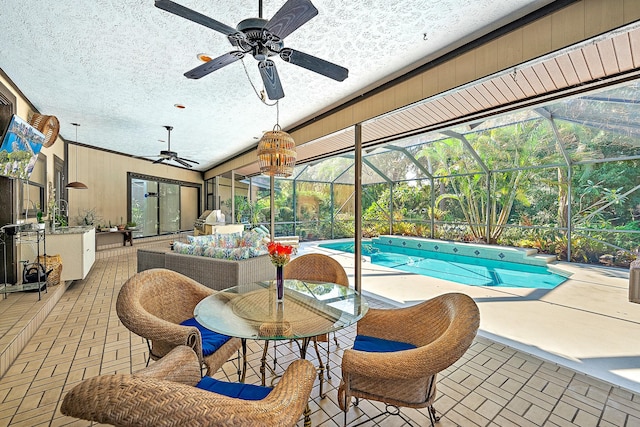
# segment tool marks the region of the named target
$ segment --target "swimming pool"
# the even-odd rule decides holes
[[[467,285],[480,286],[522,288],[545,289],[552,289],[567,280],[566,276],[551,271],[548,267],[447,253],[377,244],[371,241],[363,241],[362,246],[362,255],[369,256],[372,263],[406,272],[447,280]],[[354,249],[354,242],[335,242],[318,245],[324,248],[353,253]],[[447,243],[441,241],[440,246]]]

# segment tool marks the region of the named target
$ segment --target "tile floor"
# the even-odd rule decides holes
[[[119,251],[99,257],[87,278],[71,285],[15,362],[0,380],[0,426],[87,426],[91,423],[62,416],[59,411],[60,402],[66,391],[84,378],[107,373],[128,373],[144,367],[147,347],[142,339],[133,335],[121,325],[115,312],[115,303],[119,287],[136,271],[136,260],[131,251]],[[640,426],[640,396],[479,336],[466,355],[439,377],[437,410],[442,416],[439,427],[508,426]],[[338,334],[340,346],[337,350],[332,346],[333,379],[329,381],[327,397],[319,400],[317,386],[312,395],[313,426],[341,426],[343,418],[336,401],[341,350],[351,344],[356,328],[350,328]],[[362,400],[359,407],[349,412],[349,421],[380,413],[381,405]],[[249,345],[250,363],[249,381],[258,383],[258,372],[261,347],[258,342]],[[288,362],[295,358],[295,349],[286,344],[278,346],[278,371],[282,371]],[[428,418],[423,411],[403,410],[418,426],[428,425]],[[403,424],[395,417],[368,424],[393,427]],[[235,378],[235,369],[229,362],[217,376]],[[370,298],[371,306],[384,307],[386,303]]]

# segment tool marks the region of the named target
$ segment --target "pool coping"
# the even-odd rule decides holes
[[[553,267],[548,265],[558,259],[553,255],[539,254],[537,250],[533,248],[526,248],[463,242],[408,236],[386,235],[382,235],[371,239],[374,246],[386,246],[397,247],[455,255],[467,256],[473,258],[480,258],[524,264],[545,267]],[[557,270],[560,275],[562,270]]]

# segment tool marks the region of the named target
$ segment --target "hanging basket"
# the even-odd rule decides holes
[[[59,285],[61,280],[62,264],[62,257],[59,255],[52,255],[50,256],[38,256],[38,263],[46,265],[46,271],[49,272],[46,281],[47,287]]]

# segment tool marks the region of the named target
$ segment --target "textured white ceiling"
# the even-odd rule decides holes
[[[264,105],[255,94],[240,60],[198,80],[188,80],[183,73],[199,65],[196,54],[207,53],[215,57],[233,49],[224,35],[156,8],[152,0],[66,0],[46,1],[3,0],[0,15],[0,67],[16,84],[41,113],[57,116],[61,123],[61,136],[75,141],[75,130],[70,122],[79,122],[78,142],[132,155],[153,155],[166,148],[166,132],[162,125],[172,125],[171,148],[181,156],[202,162],[194,169],[203,170],[255,145],[262,132],[272,128],[276,119],[276,108]],[[463,40],[483,34],[551,2],[547,0],[396,0],[392,2],[376,0],[311,0],[320,13],[285,39],[284,45],[349,68],[349,77],[341,83],[275,58],[285,95],[280,102],[280,125],[285,128],[372,87],[396,74],[457,45]],[[233,27],[241,20],[258,15],[258,0],[177,0],[176,2]],[[256,62],[249,54],[243,61],[255,86],[263,89]],[[263,17],[269,19],[284,4],[284,0],[263,0]],[[186,110],[173,107],[175,103],[185,104]]]

